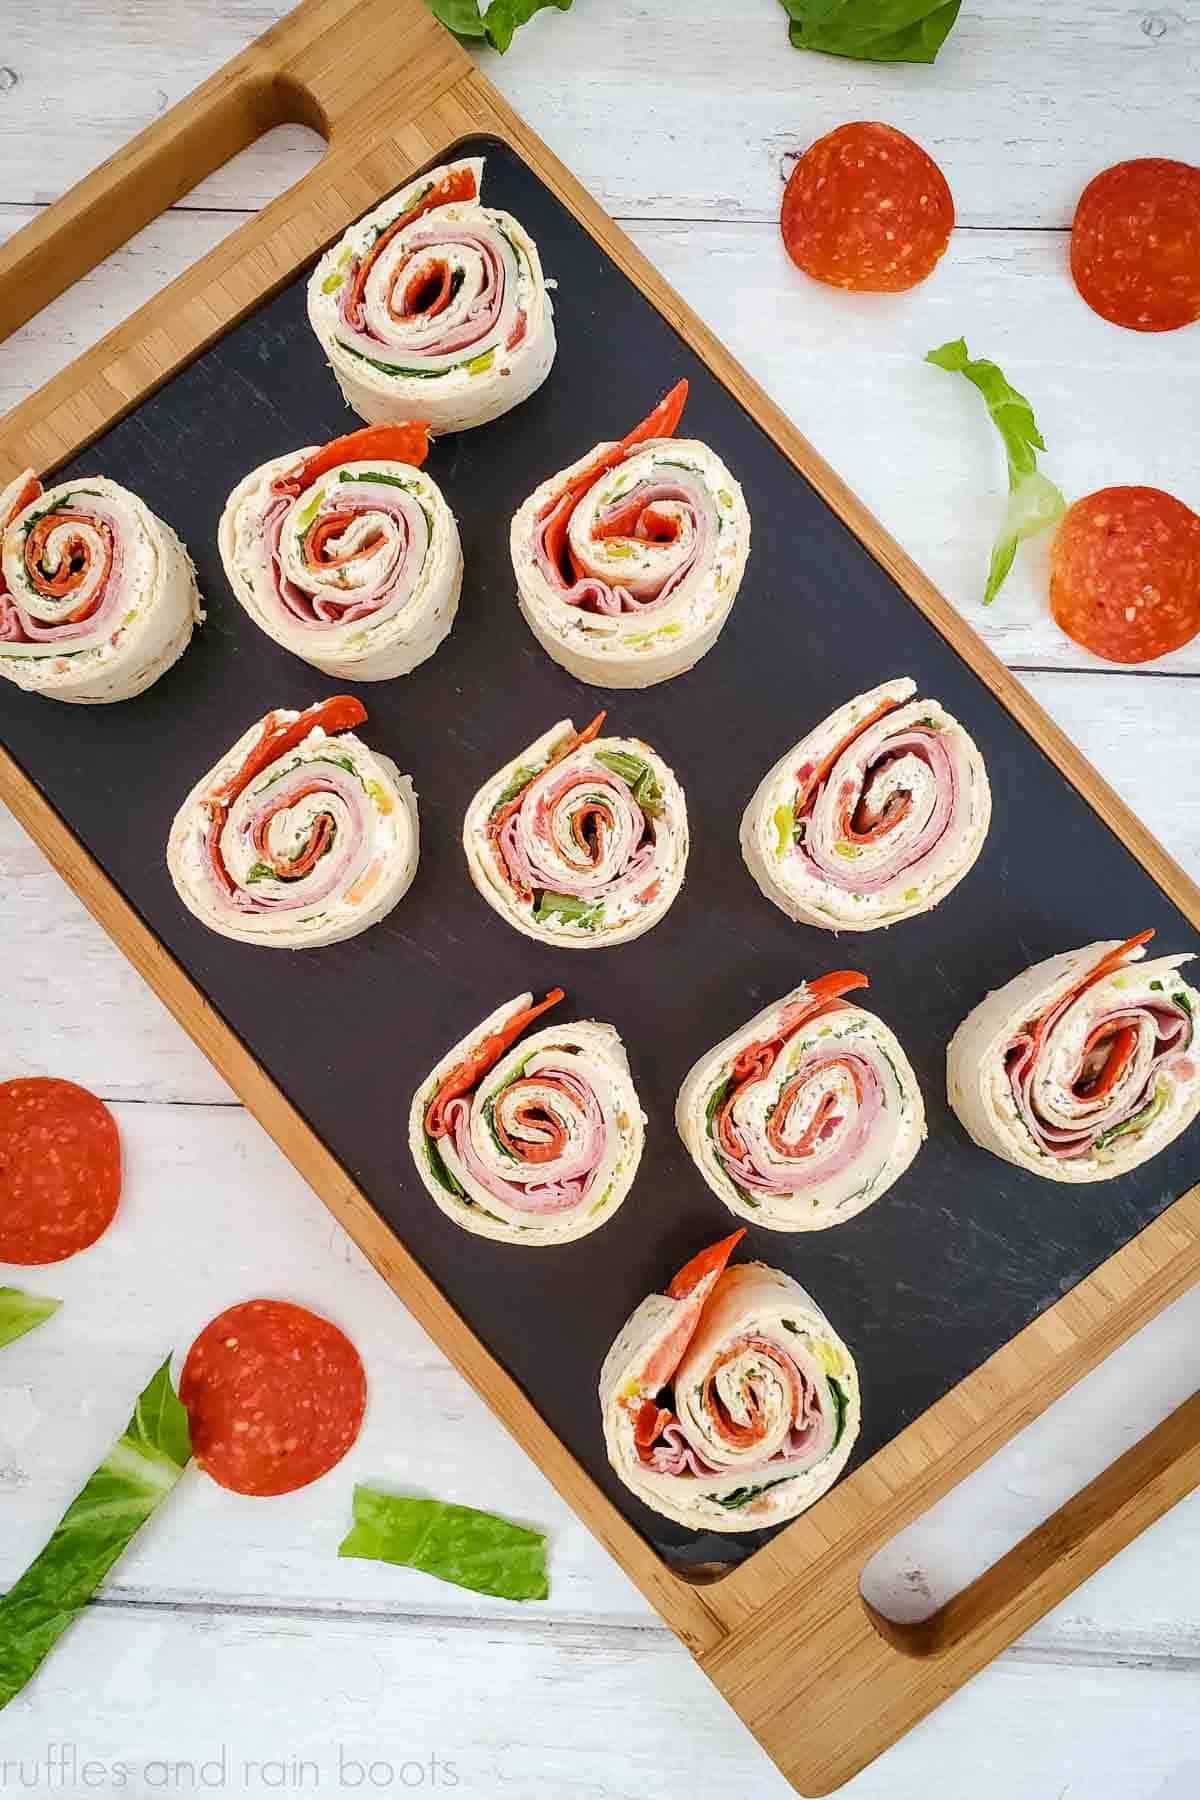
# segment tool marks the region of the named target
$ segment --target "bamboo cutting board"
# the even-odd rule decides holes
[[[1189,949],[1200,921],[1200,895],[860,506],[503,102],[417,0],[311,0],[0,250],[0,332],[5,335],[171,201],[271,125],[298,118],[324,132],[330,147],[318,168],[0,425],[0,484],[18,470],[109,472],[180,529],[197,559],[211,620],[177,668],[139,701],[115,708],[63,708],[5,691],[0,793],[390,1282],[648,1595],[800,1792],[824,1793],[850,1777],[1200,1479],[1200,1399],[1191,1401],[925,1626],[898,1629],[867,1611],[857,1581],[873,1552],[1200,1274],[1200,1189],[1185,1194],[1198,1157],[1186,1139],[1140,1174],[1077,1200],[967,1147],[939,1097],[944,1039],[982,992],[1037,955],[1154,923],[1164,950]],[[931,1138],[908,1180],[865,1216],[813,1242],[768,1236],[752,1252],[803,1277],[858,1355],[867,1415],[853,1472],[809,1514],[770,1538],[698,1539],[645,1512],[607,1474],[593,1389],[599,1357],[634,1304],[729,1221],[693,1173],[669,1123],[672,1092],[695,1054],[795,980],[845,958],[824,935],[792,927],[756,896],[736,857],[736,818],[759,773],[838,698],[902,672],[948,703],[981,742],[998,800],[989,846],[972,879],[933,916],[856,946],[877,1006],[909,1047],[931,1109]],[[261,638],[226,592],[211,538],[224,493],[257,460],[346,429],[346,414],[303,318],[303,271],[317,252],[414,170],[484,133],[485,199],[519,215],[558,281],[559,359],[547,387],[502,422],[436,445],[429,465],[463,525],[468,585],[456,631],[431,663],[404,680],[367,689],[368,737],[416,775],[425,841],[418,884],[391,921],[351,943],[286,963],[211,937],[180,913],[157,852],[178,799],[220,750],[269,705],[305,705],[332,685]],[[686,429],[709,440],[744,482],[756,532],[748,579],[719,647],[686,679],[612,701],[613,728],[653,740],[683,776],[697,840],[687,887],[665,922],[638,944],[564,968],[488,915],[468,887],[455,840],[464,805],[480,780],[557,717],[587,718],[597,700],[542,658],[516,614],[505,546],[510,512],[544,474],[635,421],[682,372],[693,382]],[[389,1120],[442,1050],[504,996],[560,978],[578,1015],[612,1018],[626,1039],[652,1127],[639,1185],[621,1215],[586,1244],[522,1259],[434,1220]],[[1069,845],[1047,887],[1033,884],[1031,844]],[[712,757],[712,718],[730,719],[729,741]],[[117,829],[110,796],[128,800]]]

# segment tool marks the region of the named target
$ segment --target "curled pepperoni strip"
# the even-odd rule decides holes
[[[229,496],[217,538],[230,587],[255,623],[279,645],[337,679],[380,680],[406,674],[433,654],[452,628],[464,574],[457,523],[436,483],[421,468],[429,444],[424,421],[399,425],[370,427],[327,444],[280,456],[248,474]]]
[[[193,567],[176,534],[129,491],[102,477],[73,479],[43,492],[37,478],[27,471],[0,492],[0,674],[20,687],[60,700],[92,704],[129,699],[145,690],[181,656],[201,615]]]
[[[1071,272],[1079,293],[1091,308],[1108,321],[1135,331],[1154,332],[1172,330],[1200,320],[1200,167],[1164,158],[1140,158],[1116,164],[1093,178],[1077,203],[1071,234]]]
[[[415,874],[418,857],[417,807],[411,781],[390,759],[369,749],[351,730],[366,719],[365,708],[352,696],[338,696],[301,712],[277,710],[255,723],[193,790],[175,817],[168,846],[168,866],[180,898],[200,921],[223,936],[283,948],[313,947],[356,935],[385,916],[401,900]]]
[[[601,713],[580,733],[567,720],[558,723],[488,781],[471,802],[464,824],[464,846],[472,879],[492,908],[526,935],[569,948],[589,949],[630,940],[652,927],[665,914],[682,884],[688,851],[686,804],[677,780],[662,758],[641,740],[599,736],[606,715]]]
[[[762,892],[793,919],[835,930],[871,930],[927,911],[940,902],[967,875],[983,848],[991,815],[990,787],[979,751],[963,727],[935,700],[915,698],[915,683],[908,678],[883,684],[843,705],[790,749],[764,778],[742,817],[741,838],[744,860]]]
[[[206,1326],[189,1350],[178,1391],[188,1415],[193,1452],[199,1465],[221,1486],[248,1496],[276,1496],[308,1486],[336,1466],[357,1440],[365,1411],[367,1388],[364,1367],[355,1346],[334,1324],[305,1308],[278,1300],[256,1299],[229,1308]]]
[[[528,1025],[564,999],[562,989],[554,989],[536,1006],[528,993],[500,1008],[444,1056],[412,1101],[409,1142],[418,1171],[435,1202],[456,1224],[479,1235],[530,1246],[571,1241],[603,1225],[624,1201],[632,1184],[642,1152],[644,1117],[630,1074],[623,1044],[613,1026],[591,1022],[548,1025],[528,1036]]]
[[[1178,973],[1192,958],[1182,954],[1143,961],[1152,930],[1125,941],[1101,941],[1036,964],[985,998],[959,1027],[948,1049],[948,1093],[955,1111],[974,1141],[1002,1158],[1047,1179],[1073,1183],[1112,1179],[1146,1162],[1186,1130],[1200,1112],[1200,1053],[1195,1042],[1200,996]]]
[[[802,1512],[833,1484],[847,1461],[860,1425],[858,1374],[850,1352],[811,1297],[790,1276],[759,1263],[729,1266],[729,1257],[743,1234],[739,1231],[694,1259],[670,1284],[638,1306],[615,1341],[601,1371],[600,1398],[609,1461],[628,1488],[654,1511],[692,1528],[734,1532],[775,1524]]]
[[[322,258],[309,282],[309,317],[350,406],[371,424],[389,424],[416,417],[427,419],[435,432],[465,429],[496,418],[528,397],[548,375],[556,349],[552,310],[535,243],[514,217],[481,204],[483,158],[467,158],[421,175],[350,228]]]
[[[682,1085],[676,1107],[677,1128],[707,1183],[739,1217],[768,1228],[787,1231],[824,1229],[853,1216],[878,1199],[909,1168],[926,1134],[924,1107],[916,1077],[899,1042],[878,1017],[843,997],[867,984],[865,975],[849,971],[830,974],[795,989],[698,1060]]]
[[[789,256],[809,277],[851,291],[902,291],[928,278],[948,246],[955,219],[953,199],[944,176],[929,154],[902,132],[879,122],[854,122],[843,125],[812,144],[796,162],[784,191],[780,228]]]
[[[1105,660],[1129,664],[1145,662],[1183,646],[1200,632],[1200,515],[1160,489],[1128,486],[1102,489],[1069,507],[1052,545],[1050,603],[1055,620],[1068,636]]]

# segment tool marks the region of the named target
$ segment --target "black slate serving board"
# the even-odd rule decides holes
[[[698,1177],[673,1128],[673,1097],[695,1057],[801,979],[847,965],[870,975],[865,1001],[897,1031],[920,1077],[931,1136],[906,1177],[864,1215],[821,1234],[786,1236],[752,1228],[742,1249],[799,1277],[855,1351],[863,1386],[863,1429],[851,1467],[863,1461],[1163,1210],[1198,1174],[1195,1133],[1131,1176],[1078,1190],[1025,1175],[970,1145],[944,1102],[944,1045],[986,990],[1049,953],[1154,926],[1163,952],[1194,948],[1189,922],[763,432],[527,166],[499,141],[472,138],[457,153],[487,155],[484,199],[521,217],[555,278],[559,355],[544,389],[502,421],[435,444],[427,466],[459,518],[467,571],[458,622],[433,660],[403,680],[358,687],[370,715],[361,735],[412,774],[420,797],[422,856],[414,887],[392,916],[355,941],[294,955],[229,943],[193,921],[172,890],[162,855],[174,810],[199,776],[269,707],[303,706],[342,688],[272,644],[230,596],[215,545],[216,522],[234,482],[266,458],[355,428],[306,320],[303,278],[256,311],[54,477],[103,473],[131,487],[182,535],[196,561],[209,619],[180,664],[139,700],[101,709],[57,705],[2,687],[0,717],[6,746],[626,1518],[675,1563],[746,1555],[765,1535],[703,1537],[674,1526],[636,1503],[606,1465],[596,1394],[598,1366],[626,1315],[690,1256],[736,1223]],[[746,579],[722,639],[694,672],[648,692],[611,695],[578,685],[542,653],[518,614],[507,545],[510,516],[535,484],[600,440],[622,436],[684,374],[692,386],[681,432],[708,440],[744,484],[754,541]],[[883,932],[839,937],[792,924],[760,896],[741,862],[736,831],[746,798],[781,752],[846,697],[903,674],[962,718],[986,757],[995,799],[990,837],[974,872],[932,915]],[[460,1232],[433,1206],[410,1163],[405,1133],[411,1092],[446,1048],[509,996],[563,985],[571,1016],[610,1019],[623,1035],[650,1125],[635,1191],[611,1224],[574,1246],[530,1252]],[[687,795],[693,845],[685,888],[663,923],[630,947],[587,953],[551,952],[510,930],[470,886],[459,838],[464,808],[483,779],[559,718],[582,725],[604,704],[612,731],[646,737],[676,769]]]

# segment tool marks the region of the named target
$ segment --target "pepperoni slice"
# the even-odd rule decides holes
[[[851,291],[903,291],[925,280],[947,248],[955,218],[953,196],[939,167],[917,143],[891,126],[876,122],[854,122],[841,126],[812,144],[797,161],[785,189],[781,214],[782,239],[792,260],[812,278]]]
[[[341,1461],[359,1435],[366,1404],[366,1375],[358,1352],[336,1325],[304,1308],[281,1300],[255,1299],[229,1308],[206,1326],[189,1350],[178,1391],[189,1416],[193,1453],[209,1475],[222,1486],[244,1495],[271,1496],[292,1492],[319,1479]]]
[[[1184,645],[1200,631],[1200,516],[1169,494],[1151,487],[1124,486],[1103,489],[1073,504],[1066,513],[1052,546],[1050,602],[1054,619],[1068,636],[1106,660],[1123,663],[1143,663]]]
[[[27,1266],[56,1263],[89,1247],[100,1238],[116,1214],[121,1188],[121,1152],[116,1123],[106,1106],[87,1090],[65,1080],[39,1077],[10,1080],[0,1084],[0,1261]]]
[[[1084,190],[1074,214],[1071,239],[1071,272],[1081,297],[1102,317],[1125,328],[1147,332],[1172,330],[1200,319],[1200,167],[1164,158],[1142,158],[1119,163],[1097,175]]]

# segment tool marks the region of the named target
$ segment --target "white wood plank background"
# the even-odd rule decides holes
[[[633,1590],[445,1363],[16,827],[0,817],[1,1073],[68,1073],[116,1103],[131,1170],[118,1225],[93,1252],[39,1278],[69,1303],[49,1327],[5,1351],[0,1370],[0,1587],[17,1574],[114,1431],[147,1369],[234,1295],[260,1285],[313,1303],[352,1326],[373,1374],[369,1425],[342,1476],[280,1503],[237,1502],[192,1473],[0,1728],[0,1790],[152,1794],[185,1789],[187,1759],[226,1792],[436,1791],[537,1800],[783,1795],[787,1789]],[[1003,466],[967,387],[920,363],[926,348],[961,332],[1032,395],[1050,448],[1045,464],[1071,495],[1122,479],[1157,483],[1200,502],[1200,331],[1149,339],[1108,329],[1079,304],[1065,276],[1065,225],[1084,180],[1123,154],[1197,155],[1200,8],[1155,0],[969,4],[935,69],[878,69],[793,53],[772,0],[578,1],[572,14],[543,16],[488,71],[988,638],[1190,871],[1200,875],[1199,645],[1141,674],[1108,670],[1060,638],[1045,614],[1045,546],[1029,547],[990,615],[977,605],[987,546],[1003,500]],[[1200,1790],[1200,1499],[1156,1527],[857,1783],[854,1800],[969,1793],[973,1800],[1195,1800]],[[18,226],[281,13],[275,0],[166,0],[116,9],[108,0],[60,0],[51,30],[38,9],[14,9],[0,30],[0,236]],[[919,1615],[989,1561],[1196,1386],[1200,1296],[1186,1298],[878,1560],[866,1579],[872,1597],[898,1616]],[[897,300],[851,300],[802,281],[782,256],[773,222],[789,154],[833,124],[854,116],[887,117],[923,141],[949,174],[961,220],[950,255],[927,286]],[[227,166],[0,350],[0,409],[13,404],[304,170],[321,146],[289,126]],[[352,1477],[384,1479],[499,1509],[548,1527],[553,1541],[553,1598],[534,1613],[335,1556]]]

